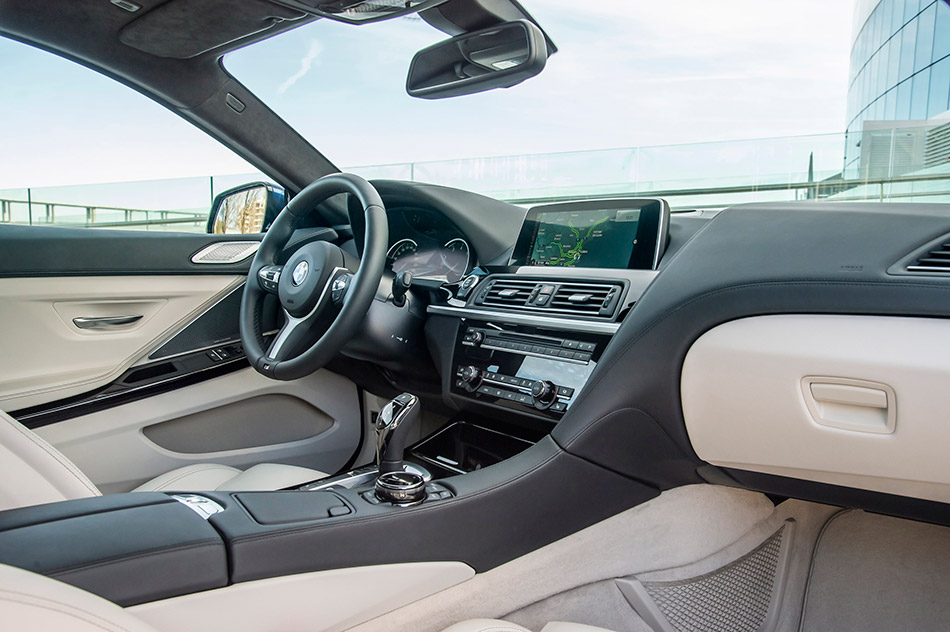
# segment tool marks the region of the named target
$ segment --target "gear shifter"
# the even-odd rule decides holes
[[[419,398],[409,393],[403,393],[395,398],[382,409],[376,421],[377,443],[377,463],[380,475],[391,472],[401,472],[403,468],[403,456],[407,437],[409,432],[418,419],[420,412]]]

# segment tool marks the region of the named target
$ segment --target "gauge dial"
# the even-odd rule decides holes
[[[470,269],[471,261],[471,250],[469,244],[463,239],[457,238],[451,240],[444,245],[441,253],[442,263],[445,269],[445,278],[448,283],[456,283],[462,279],[466,272]]]
[[[403,239],[392,245],[387,254],[386,265],[388,269],[398,272],[395,267],[398,260],[414,254],[418,251],[418,243],[411,239]]]

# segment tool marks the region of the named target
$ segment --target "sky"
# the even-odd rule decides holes
[[[405,77],[413,52],[446,37],[417,18],[395,20],[358,27],[322,20],[230,54],[224,66],[339,166],[346,167],[416,161],[673,144],[840,132],[844,129],[853,0],[679,0],[675,3],[650,0],[523,0],[528,9],[560,48],[541,74],[513,88],[441,101],[414,100],[405,94]],[[122,85],[53,55],[0,38],[0,73],[5,85],[0,102],[0,188],[213,175],[254,171],[251,166],[177,116]]]

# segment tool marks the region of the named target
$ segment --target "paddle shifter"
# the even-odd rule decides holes
[[[426,495],[424,479],[420,475],[405,471],[403,467],[403,456],[408,434],[420,415],[421,409],[418,398],[410,393],[403,393],[387,404],[380,413],[376,421],[377,443],[377,464],[380,472],[375,485],[375,493],[381,500],[403,505],[422,502]]]

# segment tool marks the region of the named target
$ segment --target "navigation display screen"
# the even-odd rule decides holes
[[[637,229],[640,216],[640,209],[596,211],[563,211],[541,212],[536,215],[537,226],[528,265],[573,267],[626,268],[637,241]]]
[[[551,204],[532,208],[527,212],[519,238],[511,257],[510,265],[580,268],[655,269],[666,247],[670,210],[666,202],[660,199],[623,198],[598,201],[594,200]]]

